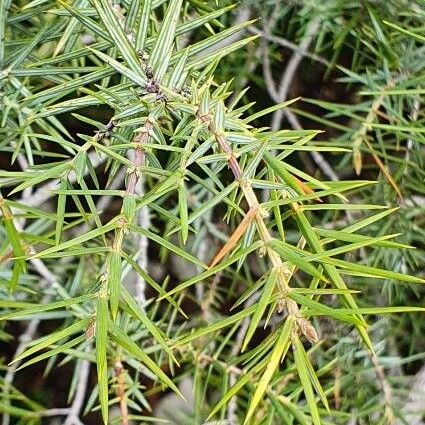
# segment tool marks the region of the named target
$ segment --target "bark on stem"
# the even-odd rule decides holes
[[[127,401],[125,391],[125,370],[119,358],[115,363],[114,367],[115,373],[117,380],[116,394],[119,400],[121,415],[121,425],[129,425],[129,415]]]
[[[149,135],[153,128],[153,121],[148,115],[144,126],[135,137],[134,141],[136,145],[134,158],[133,159],[131,165],[127,171],[128,176],[124,198],[134,198],[136,194],[136,190],[140,179],[140,172],[139,168],[142,166],[145,157],[144,148],[144,144],[148,142],[150,135]],[[121,209],[121,214],[124,213],[123,217],[120,221],[120,226],[116,229],[112,246],[113,251],[117,253],[121,253],[127,226],[134,218],[135,211],[131,212],[131,217],[125,214],[126,212],[124,206]],[[137,289],[138,299],[139,304],[144,298],[144,281],[142,280],[137,282],[143,287]]]
[[[290,290],[288,282],[292,272],[282,260],[279,255],[272,248],[268,246],[268,242],[272,239],[264,220],[266,213],[262,209],[255,193],[251,186],[247,181],[243,179],[243,172],[231,148],[224,135],[219,132],[215,127],[212,117],[208,114],[198,116],[201,122],[208,124],[208,129],[213,135],[221,150],[228,155],[228,165],[234,176],[235,180],[239,181],[242,192],[250,208],[256,209],[255,220],[256,225],[260,238],[263,242],[266,253],[273,267],[279,270],[277,283],[283,298],[285,297],[285,303],[289,315],[294,315],[297,319],[301,317],[297,303],[284,295]]]

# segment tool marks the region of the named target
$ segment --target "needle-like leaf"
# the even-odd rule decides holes
[[[102,282],[98,298],[96,314],[96,329],[95,333],[96,341],[96,363],[97,367],[98,389],[101,411],[104,424],[108,424],[108,379],[107,356],[109,318],[108,311],[108,301],[107,286],[106,280]]]
[[[182,4],[182,0],[171,0],[168,6],[158,37],[150,55],[149,64],[153,70],[158,80],[161,80],[167,70],[170,59],[171,58],[172,48],[175,38],[175,33],[180,14]]]
[[[306,364],[305,363],[304,349],[300,340],[295,333],[292,337],[292,344],[294,356],[295,364],[303,389],[304,393],[310,412],[312,421],[314,425],[321,425],[320,415],[319,411],[313,391],[312,384],[310,380],[309,372]]]
[[[244,422],[245,424],[249,422],[262,398],[276,370],[286,354],[290,346],[291,337],[294,321],[293,317],[289,316],[279,331],[279,335],[277,339],[273,350],[268,359],[267,366],[258,383],[254,394],[250,402]]]

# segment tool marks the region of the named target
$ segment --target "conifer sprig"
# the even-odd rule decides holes
[[[300,99],[285,101],[255,113],[243,100],[246,90],[235,94],[231,80],[222,81],[217,71],[226,57],[253,43],[258,36],[245,37],[243,31],[255,21],[224,27],[220,19],[234,7],[211,8],[205,1],[131,1],[82,0],[69,4],[35,0],[20,7],[12,1],[0,0],[0,85],[2,104],[0,150],[10,164],[0,171],[0,232],[4,241],[0,248],[0,323],[0,338],[7,341],[14,337],[7,333],[18,319],[29,325],[10,364],[1,378],[3,425],[9,424],[11,417],[39,424],[43,416],[65,416],[64,424],[79,423],[84,413],[98,412],[104,424],[113,423],[110,406],[118,405],[122,422],[152,420],[155,397],[166,398],[168,388],[185,400],[181,384],[187,375],[193,385],[194,406],[186,424],[229,419],[234,405],[237,423],[311,423],[318,425],[345,416],[329,399],[335,386],[329,377],[336,363],[349,354],[329,349],[330,335],[319,331],[329,321],[340,329],[354,330],[364,353],[379,368],[369,324],[376,315],[423,312],[421,306],[384,306],[367,298],[364,288],[355,286],[356,278],[422,284],[425,279],[388,267],[356,261],[356,251],[410,250],[396,232],[363,232],[397,211],[371,201],[354,203],[352,195],[373,189],[373,180],[322,180],[301,168],[296,158],[299,152],[326,152],[346,158],[351,155],[357,173],[363,171],[363,151],[368,148],[387,184],[402,198],[400,186],[367,136],[371,132],[422,135],[419,125],[380,124],[381,108],[391,109],[386,97],[408,94],[401,78],[369,78],[347,71],[348,79],[369,87],[363,95],[376,97],[357,111],[312,100],[304,100],[361,122],[352,132],[353,146],[318,142],[316,130],[278,130],[252,125],[281,110],[297,114]],[[47,373],[67,362],[75,366],[69,380],[71,407],[56,412],[26,397],[13,384],[16,371],[46,362]],[[386,32],[393,31],[421,43],[419,34],[389,23],[382,32],[372,9],[367,8],[381,50],[391,64],[397,57],[385,48]],[[338,228],[331,228],[335,211],[362,211]],[[54,318],[54,324],[46,335],[35,337],[38,325]],[[97,370],[97,385],[90,386],[88,370]],[[139,220],[143,211],[149,220]],[[316,353],[326,353],[318,362]]]

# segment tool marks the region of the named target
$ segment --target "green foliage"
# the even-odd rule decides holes
[[[111,406],[119,407],[122,424],[153,421],[157,413],[157,399],[168,400],[172,391],[190,406],[187,415],[176,408],[174,422],[201,424],[208,420],[247,424],[339,424],[354,416],[361,423],[394,423],[394,417],[404,415],[384,391],[384,400],[369,406],[370,368],[380,371],[379,316],[392,314],[401,320],[425,312],[404,283],[420,288],[425,281],[421,270],[423,230],[423,113],[423,38],[419,24],[425,12],[419,4],[392,22],[397,3],[312,2],[275,8],[270,18],[293,34],[296,27],[303,34],[320,13],[312,59],[326,64],[325,75],[338,72],[338,80],[362,97],[349,104],[305,97],[258,108],[249,102],[250,92],[241,87],[242,70],[233,84],[227,61],[257,60],[245,50],[262,44],[255,36],[245,36],[255,21],[230,24],[234,6],[213,6],[204,1],[160,0],[110,2],[103,0],[9,2],[0,0],[0,71],[1,109],[0,232],[0,337],[10,348],[19,343],[11,363],[2,365],[0,410],[5,416],[3,423],[41,423],[42,417],[53,415],[49,405],[13,385],[16,369],[45,366],[46,375],[69,363],[74,367],[67,377],[70,409],[58,413],[68,425],[89,412],[105,423],[114,423]],[[271,130],[267,119],[283,112],[289,119],[298,116],[332,133],[326,140],[319,131],[299,128]],[[299,159],[324,157],[330,160],[339,178],[328,179],[310,171]],[[350,379],[358,373],[358,395],[351,397]],[[384,302],[373,295],[381,283],[389,296]],[[17,338],[17,321],[29,324],[22,338]],[[339,66],[338,60],[348,50],[352,63]],[[194,394],[183,394],[183,381],[189,380]],[[96,368],[96,386],[88,380],[88,370]],[[269,80],[247,75],[262,88]],[[360,177],[342,174],[351,164]],[[383,403],[385,416],[375,418]],[[37,326],[47,324],[37,336]],[[270,49],[274,61],[279,56]]]

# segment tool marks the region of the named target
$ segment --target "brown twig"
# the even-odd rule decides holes
[[[291,299],[285,296],[290,289],[288,283],[294,271],[287,264],[283,262],[279,254],[269,246],[269,242],[273,239],[265,223],[264,218],[267,214],[262,208],[252,187],[247,180],[243,178],[243,172],[224,134],[216,129],[213,119],[209,114],[200,114],[198,117],[200,121],[208,125],[208,129],[215,139],[222,152],[224,152],[227,156],[228,165],[235,179],[239,182],[240,188],[248,205],[251,210],[255,211],[254,221],[260,238],[264,245],[264,251],[273,267],[277,269],[277,284],[283,299],[284,299],[288,314],[294,316],[298,321],[301,317],[297,303]]]
[[[147,126],[147,131],[139,133],[134,140],[137,144],[132,160],[133,165],[135,168],[128,178],[127,189],[127,194],[142,197],[144,194],[144,179],[137,171],[137,167],[144,165],[145,161],[144,143],[148,142],[149,132],[152,127],[151,123],[147,120],[145,127]],[[137,234],[139,235],[135,235],[135,242],[138,247],[137,262],[140,267],[144,270],[146,270],[148,265],[148,240],[145,236]],[[146,283],[142,276],[137,272],[136,281],[136,293],[135,297],[139,305],[144,305],[146,301]],[[145,229],[150,228],[150,221],[149,210],[146,205],[137,212],[136,219],[137,225]]]
[[[136,145],[134,157],[132,161],[131,166],[127,171],[128,175],[126,186],[125,194],[124,196],[128,198],[135,197],[138,190],[137,186],[140,182],[141,173],[139,169],[144,162],[145,157],[144,146],[149,140],[151,132],[153,128],[153,122],[151,118],[147,117],[145,124],[136,135],[134,140]],[[113,244],[113,250],[117,252],[121,251],[126,230],[126,223],[123,223],[123,225],[118,227],[115,232]],[[138,293],[138,300],[142,305],[144,302],[144,295],[145,289],[144,280],[138,282],[141,286],[137,289]]]
[[[116,394],[119,400],[121,416],[121,425],[129,425],[129,415],[126,395],[125,392],[126,387],[125,380],[125,374],[126,372],[120,360],[117,359],[114,366],[115,374],[117,380],[116,389]]]

